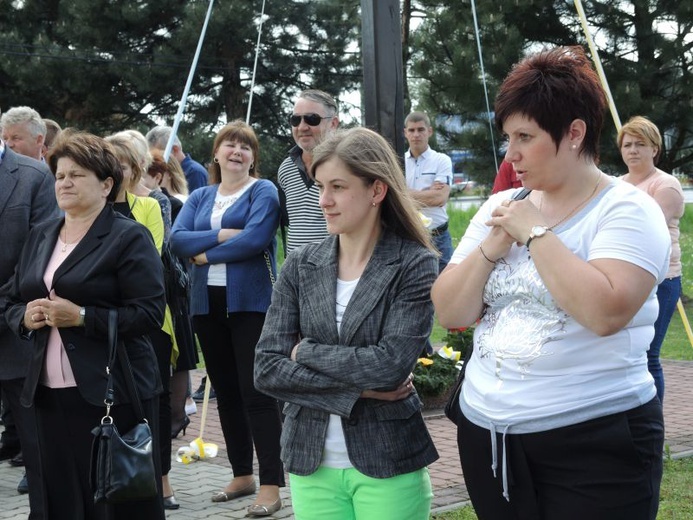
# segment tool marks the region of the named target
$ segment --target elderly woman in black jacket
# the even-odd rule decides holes
[[[124,341],[145,415],[152,429],[155,442],[158,423],[157,396],[161,389],[156,360],[147,334],[161,327],[165,307],[162,265],[150,234],[143,226],[114,212],[111,204],[122,180],[122,170],[109,144],[100,138],[89,134],[73,133],[56,143],[48,162],[56,178],[55,191],[59,207],[64,211],[64,217],[35,227],[29,235],[19,261],[5,317],[8,324],[34,351],[22,397],[24,406],[35,405],[48,518],[73,520],[111,518],[164,519],[161,497],[117,506],[95,505],[89,483],[92,430],[103,417],[108,347],[108,317],[110,309],[117,309],[119,338]],[[117,363],[114,368],[115,403],[110,413],[122,434],[129,431],[137,422],[129,400],[124,378]],[[155,464],[160,466],[155,445]]]

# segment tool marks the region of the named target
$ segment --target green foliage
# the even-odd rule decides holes
[[[680,170],[691,175],[693,171],[693,59],[689,37],[693,16],[690,2],[673,2],[669,0],[619,2],[597,0],[583,3],[593,36],[597,35],[598,51],[621,121],[638,114],[650,117],[667,137],[659,166],[666,171]],[[489,184],[495,174],[491,136],[486,117],[486,104],[470,3],[438,0],[411,0],[412,10],[422,20],[409,39],[410,48],[403,51],[409,57],[411,90],[418,92],[419,108],[435,115],[458,115],[466,125],[451,132],[439,127],[441,150],[468,149],[474,153],[468,171],[480,184]],[[484,67],[491,106],[502,81],[512,66],[527,53],[558,45],[587,45],[573,2],[546,0],[476,2]],[[607,111],[601,142],[601,166],[612,174],[626,171],[615,143],[616,127]],[[494,137],[497,148],[500,136],[494,128]]]
[[[413,382],[418,394],[422,397],[432,397],[439,396],[445,393],[452,385],[456,381],[459,371],[456,365],[456,361],[440,357],[436,354],[432,355],[418,360],[413,372]]]
[[[201,0],[114,2],[110,0],[73,0],[69,2],[30,0],[19,2],[0,0],[0,107],[5,110],[12,106],[27,105],[64,126],[72,126],[103,135],[130,127],[144,132],[156,123],[173,123],[210,2]],[[286,0],[266,4],[252,108],[251,122],[261,139],[263,176],[272,178],[292,141],[287,117],[297,92],[314,86],[339,96],[344,92],[357,89],[361,79],[359,54],[348,49],[359,36],[358,4],[348,0],[324,0],[317,2]],[[202,163],[210,159],[213,133],[227,121],[246,117],[262,1],[228,0],[215,3],[179,132],[185,150]]]

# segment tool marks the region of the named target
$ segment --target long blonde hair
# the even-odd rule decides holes
[[[367,186],[378,180],[387,185],[388,189],[381,205],[381,223],[397,235],[416,242],[434,251],[429,233],[424,226],[415,202],[408,191],[402,169],[395,153],[388,141],[374,131],[361,127],[333,132],[313,150],[313,160],[309,174],[314,178],[316,168],[333,157],[338,158],[349,170],[354,175],[362,179]]]

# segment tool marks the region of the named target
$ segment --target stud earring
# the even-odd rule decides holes
[[[376,207],[376,203],[374,202],[372,202],[372,206],[375,207]]]
[[[214,157],[213,161],[218,164],[219,162],[218,158]]]
[[[573,144],[572,146],[571,144],[571,149],[575,150],[576,148],[577,150],[577,145]]]

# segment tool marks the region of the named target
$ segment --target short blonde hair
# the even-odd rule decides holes
[[[642,139],[649,145],[657,149],[654,159],[655,165],[660,157],[662,146],[662,138],[657,126],[647,118],[643,116],[634,116],[625,124],[621,128],[618,133],[617,143],[620,150],[623,140],[626,134]]]
[[[130,180],[130,185],[125,187],[126,191],[129,191],[130,186],[134,186],[139,182],[145,170],[144,170],[140,161],[141,156],[137,151],[132,139],[122,133],[119,133],[114,135],[106,137],[106,141],[111,144],[119,161],[128,164],[132,171],[132,176]]]

